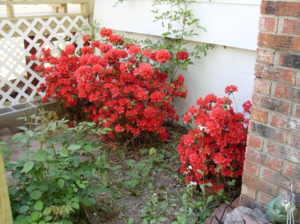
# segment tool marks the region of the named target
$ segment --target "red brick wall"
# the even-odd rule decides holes
[[[255,77],[254,91],[252,99],[253,107],[251,113],[251,119],[249,128],[248,143],[244,167],[243,182],[240,204],[249,207],[258,207],[265,210],[268,203],[275,197],[276,197],[281,189],[288,189],[289,182],[293,183],[297,206],[300,207],[300,77],[300,1],[295,2],[280,0],[282,1],[262,1],[261,8],[261,16],[259,24],[260,32],[258,38],[257,61],[255,69]]]

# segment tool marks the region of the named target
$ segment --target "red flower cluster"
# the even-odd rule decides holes
[[[247,128],[249,120],[245,118],[245,113],[249,113],[251,105],[250,100],[243,104],[244,113],[235,113],[233,107],[231,106],[232,102],[229,97],[223,97],[219,98],[213,94],[209,94],[204,99],[201,98],[196,102],[200,109],[196,109],[194,106],[190,107],[184,117],[184,123],[191,122],[193,117],[196,125],[195,129],[190,130],[188,134],[182,137],[180,143],[177,147],[182,165],[181,168],[181,173],[186,175],[186,182],[196,182],[200,185],[204,183],[210,182],[211,176],[220,175],[235,178],[242,175],[246,145],[247,133]],[[235,86],[226,87],[226,92],[232,93],[238,88]],[[225,185],[217,185],[212,182],[214,191],[222,189]]]
[[[238,91],[238,87],[233,85],[229,85],[231,86],[227,86],[225,89],[225,93],[230,95],[232,93],[236,91]]]
[[[171,58],[171,54],[167,51],[162,49],[157,51],[147,50],[142,52],[140,47],[133,43],[124,45],[123,38],[117,35],[113,35],[111,30],[104,28],[100,33],[104,41],[91,41],[90,45],[81,48],[81,56],[75,56],[75,46],[69,45],[61,53],[59,57],[52,56],[50,51],[44,49],[44,54],[39,60],[48,64],[49,66],[42,64],[36,67],[36,72],[41,72],[46,81],[46,87],[44,100],[51,97],[62,102],[67,107],[71,107],[76,109],[80,108],[83,102],[89,102],[87,107],[84,109],[84,113],[96,123],[100,122],[101,126],[110,128],[106,135],[102,135],[104,140],[109,140],[111,144],[124,136],[137,136],[147,132],[156,133],[163,142],[169,137],[163,124],[165,119],[178,119],[178,116],[175,117],[175,110],[172,104],[172,97],[186,97],[187,90],[183,87],[184,81],[183,76],[179,75],[177,79],[172,83],[168,84],[167,80],[168,75],[159,70],[159,63],[165,63]],[[92,48],[98,48],[102,55],[95,55]],[[89,36],[85,35],[84,40],[89,41]]]
[[[181,51],[176,53],[176,58],[179,60],[186,60],[190,57],[189,56],[188,52],[184,51]]]

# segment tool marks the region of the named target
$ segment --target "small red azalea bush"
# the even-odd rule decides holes
[[[182,137],[177,147],[180,159],[182,165],[180,170],[182,174],[186,175],[186,183],[194,182],[200,184],[211,182],[211,176],[219,176],[235,178],[242,175],[245,154],[247,134],[247,129],[249,121],[245,116],[249,112],[251,105],[250,101],[243,103],[244,113],[236,113],[233,108],[231,99],[228,97],[218,97],[212,94],[208,94],[205,98],[201,98],[197,101],[198,109],[193,106],[190,107],[184,117],[184,122],[189,123],[194,120],[196,128],[190,130],[188,134]],[[227,86],[225,93],[230,95],[237,90],[237,86]],[[224,188],[224,184],[212,183],[213,189],[217,191]]]
[[[69,45],[61,52],[59,57],[52,56],[50,50],[43,49],[42,56],[37,59],[41,64],[34,69],[41,73],[47,82],[40,86],[45,88],[45,94],[44,101],[51,97],[61,102],[68,108],[79,110],[85,106],[83,113],[96,123],[100,121],[103,128],[111,128],[102,136],[104,140],[108,140],[112,143],[123,138],[131,138],[135,136],[139,136],[146,132],[154,133],[159,136],[162,141],[166,140],[168,136],[166,129],[163,125],[165,119],[178,119],[175,113],[172,101],[173,97],[186,97],[187,90],[184,86],[184,77],[180,74],[172,83],[167,82],[168,74],[164,73],[161,65],[167,66],[170,60],[181,62],[188,60],[188,52],[180,51],[177,55],[172,55],[167,51],[163,49],[155,50],[150,49],[142,50],[141,47],[134,43],[124,43],[122,36],[114,35],[110,29],[103,28],[100,32],[103,41],[92,40],[91,35],[84,35],[83,39],[88,46],[81,47],[81,56],[76,55],[75,49],[75,45]],[[101,53],[95,54],[96,50]]]

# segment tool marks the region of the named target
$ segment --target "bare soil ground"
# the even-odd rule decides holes
[[[94,196],[98,203],[79,217],[77,223],[90,224],[122,224],[126,223],[137,224],[143,223],[143,219],[140,215],[151,215],[151,212],[146,212],[145,207],[152,199],[153,195],[158,196],[158,214],[167,218],[162,223],[170,224],[177,219],[175,213],[179,211],[183,206],[182,197],[185,186],[183,178],[179,172],[180,164],[176,147],[182,135],[186,133],[186,129],[180,126],[174,125],[170,125],[168,129],[170,136],[166,143],[162,144],[157,142],[139,147],[130,146],[112,148],[105,145],[99,150],[94,152],[97,154],[105,155],[107,159],[107,163],[104,168],[108,168],[104,175],[97,175],[90,184],[106,185],[108,192],[104,192],[99,196]],[[6,146],[12,151],[11,159],[15,159],[23,155],[23,149],[16,144],[9,142],[13,134],[6,130],[0,130],[0,140],[10,143]],[[38,150],[40,146],[39,142],[35,141],[31,143],[31,150]],[[98,141],[98,136],[89,136],[90,141]],[[148,151],[155,146],[155,154],[150,156]],[[10,180],[11,176],[7,172],[7,179]]]

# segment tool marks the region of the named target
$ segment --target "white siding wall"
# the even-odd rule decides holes
[[[210,0],[198,0],[193,7],[193,12],[196,18],[200,18],[200,23],[208,32],[200,31],[198,37],[192,38],[191,46],[198,42],[215,44],[215,48],[209,51],[207,56],[199,60],[195,61],[195,65],[190,67],[188,72],[181,72],[185,77],[189,92],[186,100],[180,99],[175,101],[178,112],[182,113],[191,105],[195,103],[198,98],[203,97],[209,93],[213,93],[219,95],[224,95],[224,90],[227,85],[237,85],[240,91],[235,95],[239,110],[243,101],[250,100],[253,89],[254,75],[254,69],[257,43],[259,12],[259,8],[260,0]],[[115,0],[95,0],[95,19],[99,22],[101,26],[113,29],[129,36],[143,38],[147,35],[158,36],[165,31],[159,22],[153,23],[154,18],[154,14],[150,12],[152,1],[144,0],[126,1],[113,8]]]

